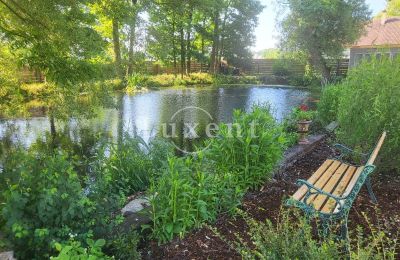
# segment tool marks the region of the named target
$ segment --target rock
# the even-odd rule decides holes
[[[332,122],[327,126],[326,125],[325,130],[331,133],[337,128],[339,124],[337,123],[339,122],[334,121]]]
[[[122,215],[126,217],[135,213],[137,213],[150,206],[149,200],[146,198],[138,198],[129,202],[121,211]]]
[[[13,251],[7,251],[9,252],[4,252],[0,253],[0,260],[15,260]]]

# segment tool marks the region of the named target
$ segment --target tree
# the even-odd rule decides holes
[[[400,0],[389,0],[387,6],[386,11],[388,16],[400,16]]]
[[[370,21],[370,12],[364,0],[287,0],[282,4],[288,11],[286,17],[280,22],[281,34],[281,45],[283,49],[294,51],[300,50],[307,54],[311,64],[322,73],[323,81],[323,85],[330,81],[330,70],[327,64],[327,59],[336,59],[341,58],[345,46],[354,43],[360,36],[363,33],[365,25]]]
[[[88,8],[89,0],[66,1],[62,0],[51,1],[31,0],[0,0],[0,32],[9,46],[13,49],[19,63],[40,71],[45,74],[48,88],[45,92],[43,99],[48,100],[48,111],[52,133],[55,137],[55,129],[54,118],[64,118],[68,115],[77,115],[83,112],[87,114],[90,110],[81,110],[80,100],[82,99],[79,94],[83,91],[82,82],[94,80],[96,73],[96,68],[93,63],[94,59],[103,52],[104,43],[102,38],[93,28],[95,17],[89,13]]]

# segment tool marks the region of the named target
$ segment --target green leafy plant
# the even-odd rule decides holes
[[[81,243],[73,240],[68,241],[68,243],[64,244],[56,243],[55,246],[56,250],[59,251],[58,256],[49,258],[55,260],[69,260],[73,259],[80,260],[95,260],[100,259],[98,260],[114,259],[107,256],[102,252],[102,248],[106,243],[105,239],[101,239],[94,241],[91,239],[87,239],[88,248],[82,247]]]
[[[379,157],[382,163],[380,167],[392,168],[399,171],[400,157],[393,155],[400,154],[400,133],[398,130],[400,127],[400,102],[397,102],[400,98],[400,59],[392,60],[385,58],[381,60],[374,58],[369,62],[365,62],[349,71],[348,78],[332,90],[325,91],[322,98],[323,102],[319,107],[319,113],[324,119],[337,118],[340,127],[337,132],[337,136],[341,142],[353,147],[357,146],[366,152],[371,151],[377,140],[384,130],[388,131],[388,136],[381,150]]]
[[[96,221],[96,206],[89,198],[84,195],[80,181],[77,174],[73,169],[73,165],[63,153],[52,156],[42,156],[30,153],[17,157],[8,157],[3,169],[11,178],[4,179],[8,184],[2,195],[4,202],[2,206],[2,215],[5,220],[5,231],[15,250],[18,258],[35,257],[48,257],[53,253],[52,243],[66,241],[70,234],[77,234],[77,240],[84,240],[92,234],[92,229]]]
[[[320,102],[318,103],[317,116],[320,121],[325,125],[327,125],[333,121],[337,120],[339,104],[339,99],[341,98],[343,89],[343,85],[329,85],[324,88],[321,95]]]
[[[372,234],[368,236],[358,227],[356,234],[351,234],[349,252],[343,249],[347,246],[345,241],[337,240],[333,235],[323,238],[319,238],[314,235],[313,229],[309,222],[297,212],[282,210],[276,225],[269,220],[262,222],[254,219],[244,212],[240,211],[239,213],[245,220],[249,228],[248,233],[251,243],[246,242],[241,234],[237,234],[237,240],[229,243],[241,254],[243,259],[396,259],[396,250],[397,244],[396,239],[392,240],[385,233],[370,226]]]
[[[251,112],[247,114],[238,110],[234,111],[233,122],[231,125],[222,124],[216,138],[209,141],[209,147],[206,152],[206,157],[214,162],[219,171],[238,173],[239,184],[242,188],[246,189],[250,187],[256,188],[266,180],[271,177],[273,170],[282,156],[284,150],[287,144],[286,136],[282,128],[271,115],[269,106],[254,106]]]
[[[123,259],[136,260],[141,258],[140,254],[137,249],[140,238],[138,232],[132,228],[131,229],[122,231],[115,235],[113,237],[109,242],[108,250],[104,250],[105,252],[109,252],[109,255],[113,255],[116,259]]]

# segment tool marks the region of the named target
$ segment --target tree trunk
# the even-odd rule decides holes
[[[129,43],[129,58],[128,71],[128,75],[132,75],[133,74],[134,60],[134,49],[135,35],[134,37],[135,31],[135,25],[133,24],[130,25]]]
[[[312,64],[314,68],[319,68],[320,71],[322,76],[321,82],[322,86],[324,86],[328,84],[330,80],[330,71],[328,67],[324,58],[323,57],[322,53],[314,51],[312,51],[311,54],[311,58]]]
[[[174,74],[176,78],[177,76],[177,54],[176,41],[175,36],[176,28],[175,15],[173,16],[172,29],[172,38],[173,52],[173,56]]]
[[[200,72],[203,72],[204,59],[205,55],[205,45],[204,34],[201,34],[201,54],[202,54],[200,66],[201,66],[200,68]],[[203,28],[205,28],[205,25],[206,21],[204,17],[203,22]]]
[[[215,12],[214,17],[214,24],[213,41],[211,54],[210,61],[210,73],[215,74],[216,72],[217,55],[218,51],[219,39],[219,31],[218,33],[219,27],[219,13],[217,12]]]
[[[181,78],[183,78],[185,70],[185,62],[186,58],[185,51],[185,42],[184,33],[183,24],[181,24],[180,29],[180,46],[181,64]]]
[[[121,63],[122,65],[121,52],[119,34],[119,23],[117,19],[115,17],[112,21],[112,28],[113,44],[114,50],[115,62],[116,72],[118,77],[121,78],[123,77]]]
[[[135,37],[136,19],[136,12],[135,14],[134,12],[133,17],[131,17],[130,29],[129,38],[129,50],[128,57],[129,55],[128,68],[128,75],[132,75],[133,74],[134,60],[134,51]],[[137,0],[132,0],[132,8],[135,8],[136,3],[137,5]]]
[[[191,9],[189,12],[189,19],[187,33],[187,37],[186,41],[187,45],[186,55],[187,57],[186,74],[188,74],[188,76],[191,72],[191,36],[192,22],[193,12]]]

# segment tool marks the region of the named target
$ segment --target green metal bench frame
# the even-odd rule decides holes
[[[358,153],[347,147],[340,144],[336,144],[335,147],[341,151],[341,155],[335,159],[344,163],[343,157],[348,155],[357,154],[368,159],[363,169],[350,193],[346,196],[336,196],[316,187],[305,180],[299,180],[295,183],[299,186],[305,185],[307,188],[307,192],[302,200],[300,201],[291,198],[286,201],[286,205],[298,207],[304,211],[307,218],[318,217],[321,219],[324,237],[328,235],[331,224],[338,221],[341,226],[341,239],[348,239],[348,218],[349,212],[359,192],[364,184],[365,184],[371,199],[374,203],[378,202],[372,190],[370,178],[371,173],[376,169],[374,162],[386,137],[386,132],[384,132],[378,142],[374,150],[369,154]],[[319,195],[319,194],[327,196],[329,199],[333,199],[337,204],[337,210],[335,210],[330,214],[324,213],[317,210],[311,205],[306,203],[311,195]]]

